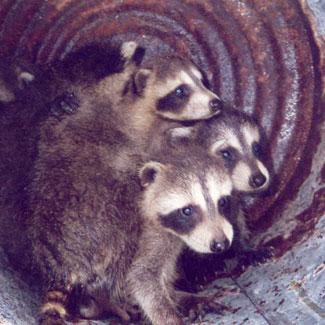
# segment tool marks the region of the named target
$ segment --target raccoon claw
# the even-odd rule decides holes
[[[211,301],[201,301],[203,302],[199,303],[191,308],[188,313],[188,318],[191,323],[195,321],[202,320],[205,316],[206,315],[210,313],[216,313],[220,315],[224,315],[224,311],[228,308],[227,307],[221,304]]]
[[[105,305],[100,305],[94,300],[90,298],[86,305],[82,305],[79,309],[79,316],[85,319],[100,319],[104,317],[113,315],[119,318],[119,323],[117,324],[123,323],[127,323],[131,321],[139,321],[141,317],[141,313],[138,307],[132,305],[127,303],[123,304],[113,303],[115,302],[110,302]]]
[[[61,116],[64,113],[70,115],[76,112],[76,111],[79,106],[79,102],[75,95],[72,93],[65,93],[55,99],[50,105],[50,109],[53,115],[57,117]]]
[[[133,322],[137,322],[141,320],[142,315],[138,307],[128,304],[126,304],[122,306],[115,305],[111,305],[111,309],[110,312],[112,312],[117,316],[118,316],[120,320],[118,321],[125,323]]]
[[[229,308],[215,301],[219,298],[215,295],[206,295],[208,296],[186,293],[184,291],[184,295],[181,298],[180,307],[180,312],[191,322],[201,319],[208,313],[217,313],[223,315],[225,310]]]
[[[239,264],[243,266],[241,267],[244,269],[248,266],[250,265],[257,266],[266,262],[266,261],[274,256],[274,248],[272,247],[261,247],[263,248],[247,250],[242,252],[239,257]]]
[[[141,312],[138,306],[129,305],[125,307],[125,309],[129,317],[130,321],[135,322],[137,322],[141,320],[142,316]]]

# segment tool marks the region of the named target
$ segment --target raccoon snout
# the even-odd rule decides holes
[[[251,187],[256,188],[258,188],[264,185],[266,181],[266,177],[261,173],[257,173],[250,177],[249,183]]]
[[[221,111],[223,107],[223,104],[221,100],[217,98],[214,99],[209,102],[210,109],[212,113],[215,113]]]
[[[217,241],[213,241],[210,246],[211,251],[214,253],[221,253],[226,250],[230,247],[230,243],[228,239],[226,237],[223,242]]]

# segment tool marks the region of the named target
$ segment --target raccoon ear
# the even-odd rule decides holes
[[[138,46],[139,45],[135,42],[133,41],[130,41],[122,43],[121,48],[121,54],[123,58],[127,61],[131,60],[132,57],[135,53]]]
[[[140,69],[134,74],[133,79],[134,93],[138,95],[141,95],[143,92],[147,84],[148,79],[152,71],[149,69]]]
[[[178,127],[167,130],[165,133],[167,142],[170,146],[175,147],[182,145],[188,145],[190,141],[194,139],[195,135],[195,128],[193,127]]]
[[[146,187],[153,183],[155,179],[157,174],[163,170],[165,166],[159,162],[151,161],[147,163],[140,169],[139,174],[141,185],[144,187]]]
[[[139,66],[142,62],[145,55],[146,50],[135,42],[133,41],[130,41],[122,43],[121,48],[121,54],[124,59],[126,62],[126,64],[133,63],[137,66]]]

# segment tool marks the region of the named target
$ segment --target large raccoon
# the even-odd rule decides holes
[[[67,305],[68,310],[74,310],[76,297],[104,297],[108,309],[115,311],[120,310],[114,301],[119,298],[123,301],[122,285],[125,279],[127,269],[137,251],[138,239],[142,229],[143,219],[138,211],[141,189],[134,171],[142,160],[142,147],[140,151],[130,132],[128,121],[117,107],[132,111],[133,106],[131,98],[136,99],[133,87],[129,88],[130,82],[135,80],[135,74],[129,73],[128,69],[138,71],[137,63],[124,64],[122,70],[98,81],[94,75],[94,80],[88,84],[88,79],[69,80],[60,88],[67,93],[59,104],[60,108],[73,106],[73,114],[52,114],[41,122],[37,156],[31,177],[33,181],[26,192],[29,196],[24,213],[28,242],[30,249],[26,251],[26,268],[30,262],[36,274],[40,274],[44,287],[50,291],[44,298],[45,303],[42,309],[44,325],[52,322],[46,318],[53,312],[52,323],[60,321],[67,311],[60,305]],[[221,218],[216,220],[219,236],[224,226],[231,243],[232,226]],[[114,93],[117,88],[110,89],[103,87],[108,79],[120,82],[121,92]],[[221,236],[213,249],[217,251],[225,249],[228,244]],[[51,99],[52,90],[57,91],[55,82],[60,79],[54,79],[53,84],[48,89]],[[121,148],[127,148],[128,157],[119,153]],[[47,89],[35,84],[42,94]],[[224,172],[225,184],[229,185],[230,181]],[[184,176],[184,181],[190,184],[191,179]],[[154,109],[151,101],[146,109]],[[120,167],[123,172],[115,173]],[[159,89],[165,89],[162,82]],[[208,213],[212,211],[208,203]],[[144,100],[141,94],[138,100]],[[207,198],[201,192],[200,197]],[[225,194],[230,193],[230,187]],[[169,164],[161,160],[162,164]],[[122,168],[123,163],[127,165]]]
[[[30,190],[30,214],[27,220],[27,234],[31,247],[34,268],[41,276],[45,296],[40,317],[42,324],[63,324],[64,319],[68,319],[71,311],[79,309],[74,304],[76,296],[105,297],[106,309],[117,311],[130,293],[140,305],[144,312],[154,324],[183,324],[172,302],[173,294],[170,290],[175,273],[175,262],[182,247],[186,245],[201,253],[222,252],[231,245],[234,230],[227,219],[228,210],[226,197],[233,191],[231,181],[221,163],[210,157],[200,148],[194,145],[190,155],[181,149],[178,153],[163,152],[153,161],[147,162],[140,170],[140,182],[134,173],[125,173],[124,177],[114,178],[109,162],[110,147],[103,141],[115,133],[102,133],[100,128],[91,128],[91,123],[81,138],[76,129],[70,128],[70,137],[66,131],[61,135],[46,127],[42,131],[38,157],[35,167],[34,181]]]
[[[53,100],[49,106],[54,115],[67,121],[62,123],[74,123],[81,134],[83,129],[78,127],[78,123],[84,119],[86,115],[101,113],[106,124],[114,120],[117,133],[116,140],[120,145],[115,144],[115,153],[111,158],[111,164],[118,170],[124,170],[130,168],[133,164],[131,158],[135,151],[133,147],[138,147],[138,151],[145,151],[151,134],[158,128],[162,131],[162,125],[169,124],[173,120],[178,122],[204,119],[220,112],[222,108],[222,103],[218,97],[203,85],[204,78],[201,72],[189,61],[175,57],[161,58],[155,58],[155,62],[148,62],[145,68],[140,66],[146,51],[132,42],[125,42],[113,57],[116,70],[112,71],[111,64],[106,63],[108,48],[103,49],[97,45],[88,46],[70,54],[67,58],[52,64],[50,72],[46,74],[47,83],[50,82],[49,89],[55,89],[54,93],[62,93]],[[62,112],[69,113],[62,116]],[[73,113],[73,118],[68,116]],[[95,64],[99,65],[98,70]]]

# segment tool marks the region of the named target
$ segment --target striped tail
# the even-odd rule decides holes
[[[39,316],[39,325],[61,325],[65,324],[65,321],[68,315],[67,314],[66,306],[68,298],[68,294],[62,291],[56,290],[48,291],[45,297],[44,302],[41,308]]]

